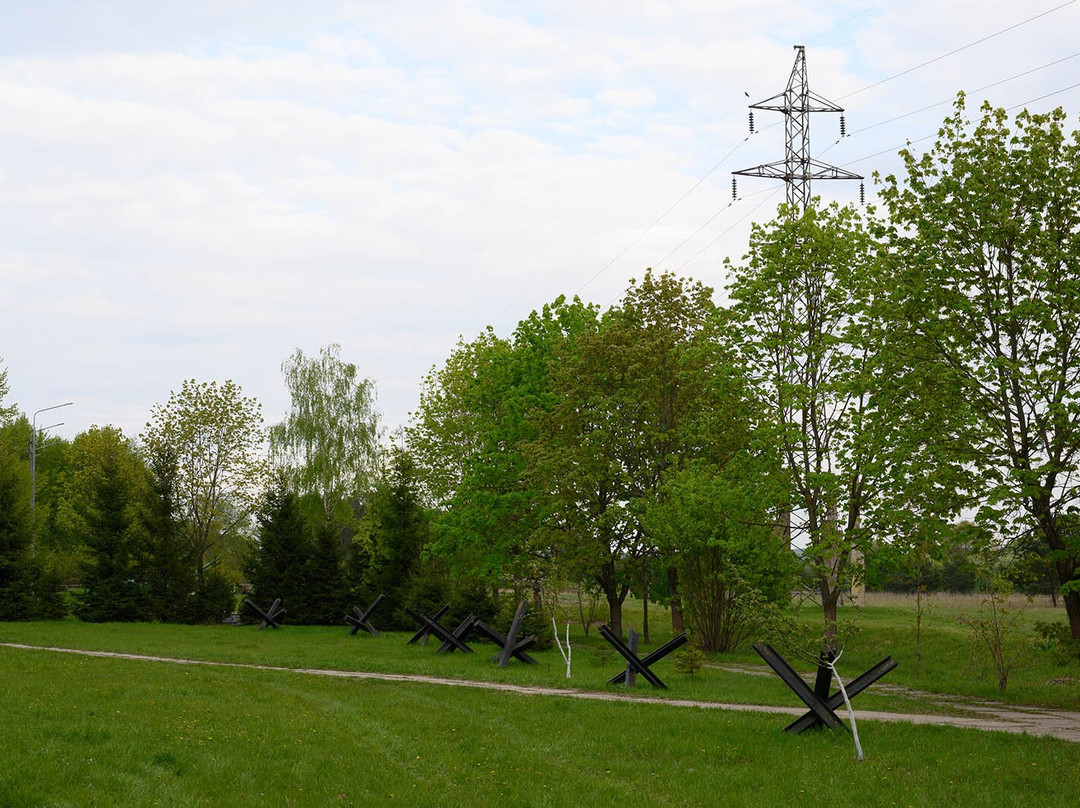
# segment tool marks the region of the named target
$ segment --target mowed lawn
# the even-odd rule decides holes
[[[325,805],[496,806],[658,805],[673,806],[869,805],[1060,806],[1076,802],[1080,744],[971,730],[866,722],[859,725],[868,760],[856,762],[850,735],[844,732],[815,732],[792,738],[782,732],[786,717],[648,704],[590,702],[422,684],[333,679],[309,674],[95,658],[0,647],[0,694],[5,714],[0,726],[0,805],[5,806],[321,806]],[[294,636],[350,654],[404,645],[398,635],[349,646],[337,635],[293,628]],[[198,656],[199,628],[180,631],[183,655]],[[428,665],[459,660],[410,646],[407,652]],[[261,644],[270,633],[234,628],[233,642]],[[213,656],[222,654],[220,627],[202,629]],[[0,626],[4,641],[30,641],[18,635],[35,627]],[[689,680],[668,669],[673,691],[689,690]],[[172,627],[142,626],[130,630],[168,637]],[[78,623],[53,624],[55,645],[65,626],[77,635]],[[525,667],[512,667],[505,676],[529,677]],[[284,648],[285,630],[272,641]],[[106,629],[120,635],[126,626]]]
[[[89,624],[68,620],[32,623],[0,623],[0,641],[287,667],[402,673],[534,685],[619,691],[604,682],[619,669],[620,659],[593,629],[586,638],[578,625],[572,626],[573,679],[566,681],[564,662],[555,648],[531,652],[542,664],[499,669],[490,662],[495,646],[471,639],[477,654],[435,654],[433,649],[406,644],[409,633],[385,633],[377,639],[362,633],[350,638],[346,626],[287,626],[281,631],[258,631],[254,626],[192,626],[149,624]],[[848,680],[890,654],[899,664],[882,682],[929,692],[1080,711],[1080,664],[1060,665],[1033,630],[1036,621],[1064,622],[1064,610],[1014,597],[1008,618],[1017,618],[1006,643],[1010,664],[1009,686],[1004,693],[998,691],[996,673],[985,648],[973,641],[971,629],[961,621],[978,617],[980,600],[977,596],[934,595],[924,617],[921,670],[916,672],[913,599],[874,593],[860,609],[841,608],[841,619],[857,626],[838,668]],[[734,652],[710,658],[710,667],[691,676],[676,671],[672,656],[657,664],[657,672],[671,687],[661,694],[642,683],[641,691],[655,696],[741,703],[797,706],[793,696],[775,676],[747,676],[724,668],[764,665],[748,644]],[[917,694],[911,696],[872,689],[859,697],[857,707],[897,712],[951,712]],[[668,612],[651,606],[653,645],[642,647],[642,654],[671,638]],[[640,602],[628,601],[625,625],[641,627]],[[806,604],[800,616],[811,627],[821,622],[820,608]],[[784,651],[798,670],[808,670],[809,664]]]

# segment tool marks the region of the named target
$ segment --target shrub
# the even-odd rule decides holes
[[[1035,646],[1041,650],[1050,652],[1057,663],[1063,665],[1074,664],[1080,661],[1080,642],[1072,637],[1068,625],[1064,623],[1054,622],[1037,621],[1034,626],[1034,631],[1041,639]]]

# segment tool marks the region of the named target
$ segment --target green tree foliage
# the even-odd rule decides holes
[[[0,619],[31,619],[34,615],[34,606],[31,594],[32,573],[30,567],[31,520],[30,505],[30,473],[24,455],[30,439],[30,426],[25,418],[0,425]]]
[[[993,541],[987,530],[970,522],[963,522],[953,525],[948,525],[935,535],[917,541],[883,542],[876,544],[867,559],[866,582],[869,590],[911,593],[926,592],[972,593],[979,591],[980,556]]]
[[[193,559],[196,582],[195,609],[210,620],[232,609],[227,572],[220,567],[229,543],[248,522],[258,499],[258,492],[265,477],[266,465],[259,456],[262,433],[261,407],[254,398],[243,397],[240,387],[230,380],[223,383],[184,381],[179,392],[173,392],[165,405],[155,405],[142,437],[150,465],[171,465],[175,471],[173,490],[177,528]]]
[[[795,560],[783,535],[775,529],[775,505],[781,495],[779,466],[768,457],[754,456],[748,452],[732,457],[722,466],[706,461],[697,461],[668,476],[655,503],[645,513],[646,526],[680,574],[679,579],[695,641],[705,652],[724,652],[733,649],[759,627],[767,611],[786,605],[796,578]]]
[[[1074,473],[1080,459],[1080,133],[1067,134],[1065,114],[1059,109],[1044,116],[1021,111],[1011,123],[1007,112],[985,105],[975,129],[969,129],[962,95],[933,147],[920,156],[909,149],[902,151],[904,175],[886,177],[881,194],[891,219],[889,275],[884,282],[895,339],[909,359],[893,372],[910,399],[929,416],[921,419],[927,440],[938,451],[938,469],[963,469],[973,477],[963,491],[980,507],[980,520],[1012,535],[1038,530],[1061,582],[1072,636],[1080,639],[1080,547],[1061,530],[1062,518],[1078,505],[1080,486]]]
[[[31,484],[27,452],[30,442],[31,424],[23,415],[0,424],[0,620],[48,619],[62,616],[64,609],[58,590],[59,582],[34,555],[32,545],[32,517],[30,505]]]
[[[61,580],[70,584],[78,580],[83,548],[78,537],[67,530],[64,523],[65,506],[71,473],[70,463],[71,441],[55,436],[39,435],[36,461],[35,534],[35,553],[47,569]]]
[[[147,472],[134,448],[117,428],[95,426],[75,438],[71,446],[70,470],[65,482],[65,494],[61,517],[65,531],[86,548],[81,573],[83,589],[76,612],[81,619],[94,622],[139,620],[147,616],[146,592],[137,567],[136,526],[139,501],[146,495],[149,485]]]
[[[718,315],[707,287],[671,275],[648,272],[640,282],[634,282],[619,304],[600,317],[596,308],[562,298],[522,321],[509,340],[487,331],[471,343],[462,343],[443,367],[430,374],[409,438],[437,512],[433,552],[458,561],[459,568],[478,569],[488,582],[533,590],[535,611],[539,614],[543,581],[593,581],[604,591],[613,629],[621,632],[621,611],[635,569],[639,575],[657,546],[640,519],[668,473],[694,458],[720,458],[746,442],[746,402],[731,355],[717,340]]]
[[[285,621],[294,623],[303,622],[307,605],[307,574],[313,550],[310,528],[304,516],[299,498],[289,487],[285,478],[279,474],[265,492],[257,515],[258,527],[257,539],[245,566],[248,581],[251,587],[251,599],[263,608],[268,608],[275,598],[281,598],[286,609]]]
[[[6,425],[13,421],[18,413],[18,409],[16,405],[4,405],[3,401],[10,391],[7,368],[2,367],[3,360],[0,356],[0,426]]]
[[[315,527],[312,551],[304,571],[305,588],[303,601],[300,606],[303,623],[311,624],[334,625],[341,623],[348,604],[348,592],[343,564],[343,552],[338,532],[330,522],[322,522]]]
[[[356,366],[341,360],[339,344],[322,347],[317,358],[305,356],[299,349],[281,366],[291,401],[291,409],[284,421],[271,427],[269,433],[272,455],[287,471],[292,488],[302,494],[318,497],[326,522],[338,524],[352,519],[349,502],[360,502],[369,490],[379,459],[379,432],[378,415],[374,409],[375,389],[373,381],[361,377]]]
[[[499,338],[489,329],[471,343],[461,343],[441,369],[433,370],[426,380],[419,409],[408,434],[409,447],[418,464],[427,496],[437,508],[431,552],[450,560],[455,575],[477,577],[493,586],[506,585],[531,588],[536,592],[550,572],[555,557],[551,537],[542,531],[550,504],[549,490],[533,477],[526,447],[538,437],[536,415],[551,408],[558,395],[552,384],[551,369],[560,347],[597,323],[594,308],[561,298],[520,322],[511,340]]]
[[[765,406],[774,431],[771,440],[781,453],[788,478],[790,530],[795,538],[802,537],[822,604],[828,641],[835,646],[837,603],[856,571],[850,563],[852,549],[864,549],[868,535],[863,520],[873,492],[873,469],[880,442],[875,435],[870,383],[880,339],[869,313],[876,277],[876,245],[854,208],[813,204],[803,214],[784,208],[771,224],[754,226],[744,265],[731,267],[733,312],[741,338],[746,371]]]
[[[429,613],[439,608],[449,600],[450,586],[445,564],[439,559],[424,558],[424,550],[431,538],[429,515],[421,502],[419,481],[416,465],[411,454],[399,447],[391,451],[388,466],[376,487],[367,517],[368,529],[364,544],[366,565],[354,568],[354,596],[365,605],[381,592],[386,598],[380,612],[390,615],[395,627],[410,627],[413,623],[401,610],[407,605]]]
[[[538,439],[529,447],[534,485],[552,494],[548,529],[555,531],[561,552],[577,569],[588,570],[606,596],[612,630],[622,632],[622,604],[630,589],[630,568],[657,551],[656,543],[642,522],[642,513],[656,497],[666,475],[694,459],[724,456],[744,439],[744,423],[733,417],[745,404],[733,390],[732,368],[716,334],[718,314],[707,286],[666,273],[647,272],[641,281],[632,282],[624,297],[592,328],[582,330],[554,352],[551,374],[554,402],[538,415]]]
[[[171,453],[165,452],[150,457],[148,488],[138,508],[138,517],[135,527],[137,565],[140,571],[140,578],[146,589],[146,602],[150,618],[162,622],[198,622],[205,617],[197,612],[193,598],[196,588],[196,579],[193,549],[181,535],[176,515],[176,465]]]
[[[33,521],[30,509],[30,469],[28,455],[30,440],[30,422],[19,414],[17,406],[2,403],[10,391],[7,368],[0,366],[0,620],[30,620],[39,618],[58,617],[64,613],[60,603],[55,576],[46,575],[43,566],[33,552]]]

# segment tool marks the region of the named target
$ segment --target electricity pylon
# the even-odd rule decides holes
[[[843,108],[814,93],[809,89],[804,45],[795,45],[796,57],[786,88],[783,92],[750,106],[751,110],[766,110],[782,112],[785,116],[786,158],[782,160],[732,172],[734,175],[783,179],[787,186],[787,201],[796,215],[805,210],[811,198],[811,181],[816,180],[863,180],[862,176],[811,158],[810,153],[810,113],[821,112],[843,113]],[[841,116],[841,135],[845,134],[843,118]],[[753,133],[753,112],[749,116]]]

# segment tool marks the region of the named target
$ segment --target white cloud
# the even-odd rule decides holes
[[[565,292],[608,304],[647,266],[661,263],[721,286],[723,257],[742,255],[750,220],[768,218],[778,201],[768,181],[742,181],[743,202],[731,204],[729,170],[780,158],[784,141],[778,125],[747,140],[746,104],[782,90],[791,67],[793,42],[806,44],[813,88],[834,99],[1037,12],[954,0],[897,4],[781,0],[724,2],[468,2],[303,4],[283,1],[225,3],[120,2],[108,18],[74,3],[21,5],[0,38],[0,233],[0,345],[16,400],[27,410],[74,398],[65,430],[111,421],[136,434],[150,410],[185,378],[235,378],[277,418],[285,407],[279,362],[298,346],[309,352],[333,340],[379,384],[381,405],[392,423],[404,423],[424,372],[444,359],[460,333],[470,338],[490,322],[505,333],[528,311]],[[849,131],[1073,52],[1070,36],[1080,15],[1068,9],[846,101]],[[939,109],[835,143],[837,121],[814,119],[814,147],[839,164],[933,131],[945,110]],[[1067,85],[1068,63],[997,91],[1005,104]],[[856,198],[858,189],[835,183],[820,190],[842,200]],[[892,166],[888,154],[857,165],[859,171]],[[676,207],[671,206],[711,169],[713,173]],[[48,36],[51,19],[71,23]],[[758,127],[778,122],[762,112]]]
[[[648,87],[637,87],[635,88],[616,88],[602,91],[596,95],[599,101],[611,107],[623,110],[640,110],[652,106],[656,101],[656,93]]]

